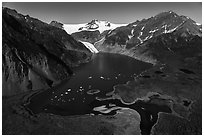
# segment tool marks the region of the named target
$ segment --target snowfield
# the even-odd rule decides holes
[[[71,34],[76,32],[85,31],[83,30],[90,31],[94,31],[99,30],[100,33],[104,32],[106,30],[112,30],[118,27],[122,26],[126,26],[128,24],[115,24],[105,21],[99,21],[97,20],[93,23],[95,24],[82,23],[84,24],[64,24],[63,27],[65,31],[69,34]]]

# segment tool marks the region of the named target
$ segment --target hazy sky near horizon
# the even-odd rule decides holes
[[[3,2],[2,5],[10,8],[15,9],[20,13],[24,15],[29,15],[32,17],[37,18],[45,22],[49,23],[54,20],[64,23],[74,24],[75,23],[85,23],[91,21],[92,19],[105,20],[109,21],[113,23],[130,23],[144,18],[148,18],[157,14],[161,12],[171,10],[175,12],[179,15],[184,15],[189,17],[197,22],[201,24],[202,22],[202,2],[84,2],[75,2],[77,3],[71,2],[7,2]]]

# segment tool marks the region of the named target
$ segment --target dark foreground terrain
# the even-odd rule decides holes
[[[144,100],[151,100],[152,105],[153,104],[170,106],[172,113],[164,113],[160,112],[156,124],[152,127],[151,134],[202,134],[202,103],[201,73],[200,69],[197,69],[197,66],[185,66],[190,73],[187,73],[180,70],[181,66],[173,67],[166,65],[164,66],[156,66],[135,78],[135,81],[130,81],[126,84],[115,86],[114,90],[111,94],[115,98],[121,99],[124,103],[131,103],[138,99]],[[29,93],[23,93],[16,96],[5,98],[3,96],[3,134],[141,134],[140,124],[141,118],[138,112],[130,109],[117,111],[121,112],[111,116],[101,115],[62,116],[46,113],[42,113],[34,115],[23,106],[27,103],[30,96],[36,92],[41,92],[39,91],[33,91]],[[196,59],[191,63],[196,62]]]

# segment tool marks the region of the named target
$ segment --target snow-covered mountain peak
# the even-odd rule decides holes
[[[179,15],[174,12],[170,10],[171,11],[168,11],[162,12],[154,16],[153,18],[159,20],[157,19],[161,20],[164,20],[168,18],[171,19],[179,18]]]
[[[95,19],[94,19],[88,23],[78,24],[64,24],[63,27],[65,31],[69,34],[70,34],[81,31],[94,31],[98,30],[101,33],[105,31],[106,30],[111,30],[121,26],[125,26],[128,24],[117,24],[111,23],[107,21],[102,21]]]
[[[96,19],[93,19],[91,22],[87,23],[85,27],[83,27],[79,28],[79,30],[83,29],[81,30],[85,29],[84,30],[92,29],[96,29],[100,27],[111,27],[111,23],[107,21],[100,21]]]
[[[88,23],[86,24],[106,24],[110,23],[110,22],[103,20],[101,20],[101,21],[97,19],[94,19],[92,20]]]

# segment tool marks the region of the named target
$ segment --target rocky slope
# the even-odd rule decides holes
[[[169,40],[173,42],[180,47],[181,41],[184,43],[189,42],[188,39],[192,39],[196,36],[201,37],[202,35],[202,29],[200,25],[191,19],[185,16],[180,16],[170,10],[169,12],[164,12],[157,15],[156,16],[131,23],[126,26],[119,27],[109,32],[103,37],[98,41],[94,43],[94,46],[100,51],[124,54],[135,58],[141,60],[155,64],[159,59],[153,55],[159,52],[163,52],[163,50],[166,50],[165,45]],[[164,45],[158,50],[156,46],[149,48],[145,48],[147,47],[143,45],[148,45],[152,42],[160,39],[167,42],[162,44]],[[166,37],[170,37],[167,40]],[[177,42],[177,38],[179,39]]]
[[[2,8],[2,63],[2,73],[3,95],[12,95],[16,94],[30,90],[35,90],[39,89],[46,88],[53,85],[53,83],[58,82],[68,77],[73,74],[72,68],[90,59],[91,53],[82,43],[78,42],[72,37],[63,30],[26,15],[26,16],[20,14],[13,10],[6,8]]]
[[[152,38],[159,35],[176,31],[181,32],[181,30],[185,30],[194,35],[196,35],[201,36],[202,32],[201,31],[201,27],[196,22],[189,18],[185,16],[180,16],[175,13],[171,11],[167,12],[164,12],[157,15],[153,17],[139,21],[134,22],[127,25],[128,26],[119,27],[109,33],[106,37],[104,44],[115,45],[115,44],[122,45],[127,45],[126,49],[130,49],[131,47],[139,45]]]

